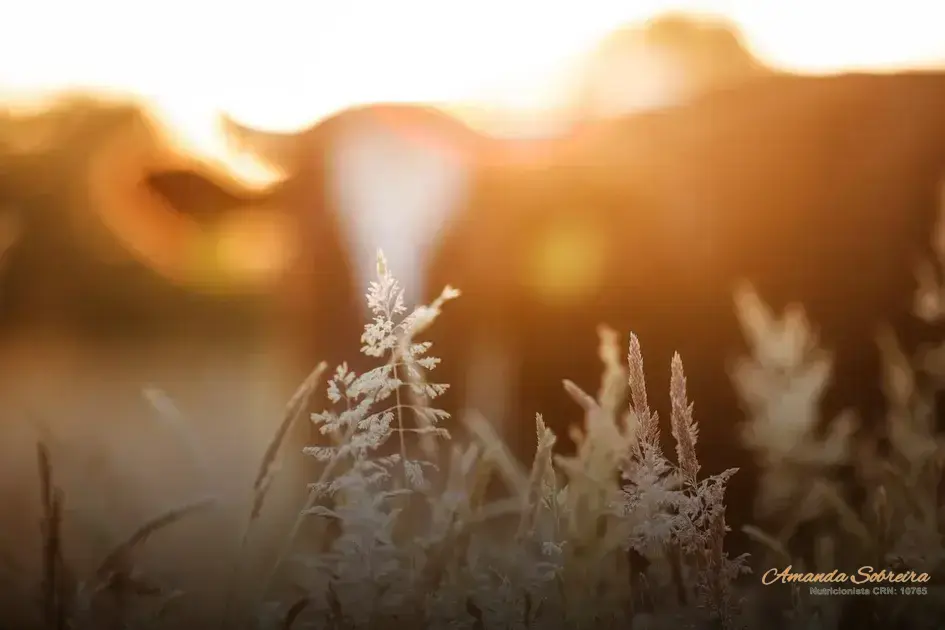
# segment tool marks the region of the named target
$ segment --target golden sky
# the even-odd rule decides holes
[[[129,0],[24,0],[5,8],[0,30],[0,90],[17,94],[74,86],[127,90],[150,97],[195,142],[211,145],[216,112],[225,111],[245,123],[271,129],[292,130],[353,104],[377,101],[461,101],[529,108],[551,107],[564,99],[569,65],[601,35],[623,23],[670,9],[687,8],[727,15],[741,24],[754,51],[772,64],[803,71],[930,64],[945,60],[945,3],[928,0],[857,2],[850,0],[426,0],[259,0],[242,2],[166,0],[157,3]]]

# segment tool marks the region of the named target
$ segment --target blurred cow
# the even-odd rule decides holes
[[[36,607],[36,598],[19,598],[20,589],[37,586],[41,551],[37,442],[43,439],[50,452],[53,480],[64,495],[66,560],[74,571],[88,571],[114,545],[157,515],[209,497],[214,506],[154,535],[141,559],[144,576],[186,592],[180,609],[209,620],[219,613],[224,590],[232,582],[256,469],[282,418],[285,404],[294,387],[279,349],[276,300],[292,243],[276,189],[252,189],[225,171],[175,147],[143,106],[131,103],[70,96],[41,111],[0,113],[0,209],[11,234],[0,272],[0,407],[4,414],[2,449],[3,548],[15,564],[16,584],[5,589],[4,612]],[[284,462],[286,486],[275,486],[260,525],[267,536],[277,535],[300,503],[305,480],[291,472],[301,461],[302,436],[292,436],[292,455]]]
[[[443,289],[426,284],[431,255],[446,228],[465,209],[480,172],[489,165],[500,169],[504,164],[540,162],[547,145],[558,145],[554,139],[499,139],[480,133],[444,110],[422,105],[376,104],[345,110],[300,133],[280,134],[251,129],[229,120],[229,134],[289,173],[287,201],[303,222],[303,232],[316,243],[299,257],[288,302],[298,324],[294,337],[307,340],[300,366],[310,366],[312,356],[335,364],[345,360],[357,362],[358,339],[368,314],[363,296],[375,275],[377,248],[383,248],[391,269],[406,290],[407,304],[416,304],[429,293]],[[354,308],[362,317],[349,317]]]
[[[579,120],[615,116],[682,104],[707,93],[774,72],[751,53],[738,26],[722,18],[671,12],[662,14],[644,22],[631,24],[614,31],[597,44],[584,61],[576,105]]]
[[[429,254],[478,188],[485,168],[500,171],[518,164],[529,170],[538,169],[570,140],[566,124],[542,137],[499,138],[480,133],[441,109],[426,106],[376,104],[345,110],[299,133],[273,133],[250,128],[230,119],[226,125],[228,133],[249,149],[262,152],[267,159],[290,173],[289,202],[303,223],[302,231],[317,242],[300,256],[287,303],[300,327],[291,337],[308,340],[300,350],[300,369],[308,369],[313,356],[333,363],[358,359],[350,353],[363,323],[347,316],[352,308],[364,310],[362,293],[373,278],[376,248],[383,247],[391,267],[407,289],[408,304],[441,287],[428,285]],[[722,21],[670,14],[633,28],[617,31],[599,46],[588,62],[578,124],[606,114],[627,114],[641,109],[626,96],[676,82],[680,100],[760,73],[763,67],[747,51],[735,26]],[[649,79],[666,81],[649,87]]]
[[[609,120],[586,128],[543,169],[496,169],[487,175],[430,264],[432,287],[448,281],[465,292],[437,328],[444,368],[492,365],[469,377],[452,374],[454,404],[478,408],[504,427],[515,452],[527,460],[535,449],[534,414],[540,411],[566,444],[566,426],[579,418],[579,410],[562,389],[561,378],[569,378],[588,391],[596,391],[600,372],[595,328],[600,322],[640,336],[652,404],[668,421],[670,360],[675,350],[681,352],[700,430],[699,453],[707,475],[735,465],[744,467],[731,484],[730,523],[748,522],[754,487],[750,458],[736,443],[743,412],[727,373],[733,359],[747,350],[733,308],[733,288],[748,279],[777,313],[794,301],[804,305],[825,346],[835,352],[835,383],[823,402],[828,416],[846,404],[855,406],[867,424],[876,427],[885,407],[879,384],[880,364],[874,335],[883,321],[902,333],[908,351],[937,336],[912,316],[918,257],[929,250],[945,156],[945,74],[823,76],[771,76],[670,109]]]
[[[454,116],[432,107],[382,104],[346,110],[302,132],[282,134],[251,129],[231,120],[227,125],[230,135],[290,173],[289,198],[313,244],[298,261],[287,303],[298,326],[291,335],[300,351],[300,371],[308,368],[314,360],[359,362],[354,350],[363,320],[350,318],[351,309],[364,309],[362,294],[373,277],[376,248],[383,247],[392,269],[407,289],[408,304],[433,295],[450,279],[449,271],[431,263],[430,252],[442,246],[443,235],[453,229],[457,217],[472,224],[488,224],[487,210],[477,206],[473,217],[469,201],[487,189],[504,198],[503,184],[492,181],[493,174],[528,171],[539,186],[545,181],[544,167],[573,140],[573,131],[560,129],[544,137],[499,138],[475,131]],[[619,31],[602,44],[589,64],[577,126],[606,114],[632,113],[640,109],[625,97],[660,71],[667,80],[684,81],[688,97],[754,75],[762,69],[743,46],[737,30],[729,24],[671,15],[637,28]],[[475,364],[473,380],[501,378],[501,367],[484,338],[475,357],[466,357]],[[499,204],[506,212],[513,206],[503,199]],[[430,272],[445,271],[431,283]],[[472,386],[489,390],[486,383]]]

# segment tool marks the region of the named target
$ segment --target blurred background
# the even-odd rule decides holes
[[[153,553],[153,562],[167,572],[187,570],[194,589],[210,590],[222,607],[221,583],[241,542],[256,471],[293,390],[317,360],[356,360],[365,288],[378,244],[390,251],[391,267],[407,287],[420,291],[431,245],[444,217],[461,205],[470,169],[441,148],[462,131],[420,110],[350,118],[306,136],[318,124],[359,106],[380,103],[431,103],[490,138],[553,137],[588,117],[668,106],[699,90],[689,83],[725,83],[712,72],[740,74],[760,67],[807,73],[933,67],[945,62],[942,7],[928,0],[861,3],[767,0],[690,1],[388,0],[145,3],[114,0],[34,0],[0,5],[0,204],[3,245],[24,236],[0,274],[0,409],[9,417],[0,440],[1,492],[11,542],[34,568],[39,557],[35,440],[50,439],[56,470],[76,517],[74,548],[86,549],[88,530],[114,541],[157,513],[210,493],[228,508],[164,544],[189,555]],[[649,41],[633,26],[670,10],[729,21],[742,32],[740,42],[717,30],[718,39],[675,41],[671,25]],[[309,474],[298,461],[308,436],[295,435],[282,494],[268,502],[294,517]],[[586,350],[586,382],[595,385],[599,366],[591,345],[574,344],[561,359]],[[593,239],[561,264],[572,267],[600,247]],[[92,95],[50,108],[53,97],[65,92]],[[502,381],[501,359],[476,359]],[[439,146],[415,142],[414,131],[445,141]],[[498,399],[498,385],[485,383],[483,399]],[[234,141],[236,127],[253,142]],[[489,218],[477,226],[488,238]],[[562,373],[547,381],[559,389]]]
[[[555,123],[569,104],[581,60],[605,34],[624,24],[675,9],[726,16],[743,29],[750,50],[765,62],[784,69],[811,72],[932,65],[945,61],[945,40],[941,36],[941,11],[936,3],[909,0],[857,4],[766,0],[639,1],[601,0],[592,3],[482,0],[443,3],[430,0],[311,2],[292,0],[224,5],[169,0],[158,6],[112,0],[91,0],[80,4],[50,0],[5,5],[0,26],[0,86],[8,97],[34,96],[48,90],[79,86],[112,92],[130,92],[147,97],[186,141],[206,152],[227,153],[214,121],[221,111],[254,128],[294,131],[358,103],[418,101],[450,104],[478,126],[508,133],[530,133],[539,120]],[[261,175],[243,159],[244,170]]]

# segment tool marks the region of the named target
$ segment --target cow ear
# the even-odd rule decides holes
[[[261,252],[292,252],[293,232],[282,214],[270,208],[278,192],[251,189],[222,167],[202,160],[180,148],[142,111],[131,123],[114,130],[97,151],[89,158],[87,180],[91,207],[112,238],[127,253],[171,282],[201,290],[233,292],[265,290],[270,287],[274,276],[283,270],[284,261],[267,258],[261,263]]]

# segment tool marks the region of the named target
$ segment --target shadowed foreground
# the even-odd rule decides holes
[[[179,587],[185,593],[168,608],[169,619],[217,619],[237,561],[248,552],[240,547],[251,509],[253,479],[299,377],[289,372],[276,335],[275,282],[265,267],[246,266],[255,252],[245,249],[239,265],[213,249],[234,225],[255,215],[255,248],[265,249],[266,226],[259,217],[278,219],[274,192],[247,190],[230,175],[172,147],[143,110],[134,105],[73,97],[41,113],[4,112],[0,118],[0,206],[11,235],[0,269],[0,385],[3,533],[14,584],[3,590],[3,611],[19,621],[38,620],[41,585],[49,581],[54,548],[58,543],[72,578],[90,588],[125,572],[112,567],[96,578],[93,572],[120,543],[154,519],[191,506],[195,509],[152,534],[143,549],[134,544],[134,564],[146,583],[163,591],[150,599],[158,603]],[[290,487],[274,490],[254,547],[281,533],[305,491],[299,476]],[[59,492],[42,501],[41,460],[47,461],[51,477],[44,490]],[[302,436],[295,436],[294,454],[303,446]]]

